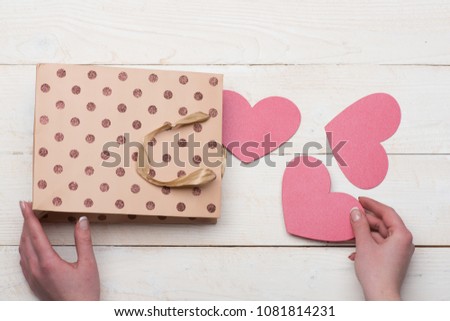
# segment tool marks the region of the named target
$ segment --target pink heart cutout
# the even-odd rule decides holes
[[[387,173],[389,164],[386,152],[381,143],[386,140],[394,134],[399,126],[401,118],[401,113],[399,105],[393,97],[384,93],[375,93],[362,98],[348,107],[326,125],[325,129],[330,147],[334,150],[337,145],[341,142],[346,142],[340,150],[336,149],[333,153],[342,171],[349,181],[356,186],[363,189],[368,189],[373,188],[380,184],[384,179]],[[339,161],[340,158],[343,162]]]
[[[288,99],[281,97],[268,97],[259,101],[253,108],[243,96],[233,91],[223,90],[223,143],[226,148],[244,163],[250,163],[260,158],[278,148],[284,143],[292,137],[299,127],[301,118],[300,112],[296,105]],[[270,134],[270,144],[263,143],[266,134]]]
[[[362,211],[360,203],[353,197],[344,193],[330,192],[331,183],[328,171],[321,161],[309,156],[298,156],[289,163],[283,175],[282,190],[282,200],[285,225],[288,233],[298,236],[315,240],[336,242],[350,240],[354,237],[350,222],[350,212],[352,208],[357,207]]]

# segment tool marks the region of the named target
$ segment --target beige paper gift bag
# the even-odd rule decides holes
[[[39,212],[43,221],[75,221],[79,216],[86,215],[93,221],[116,222],[214,222],[220,215],[221,202],[222,146],[222,75],[202,73],[104,67],[84,65],[68,65],[42,64],[37,66],[34,141],[33,194],[33,209]]]

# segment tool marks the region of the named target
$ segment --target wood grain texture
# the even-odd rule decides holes
[[[383,144],[389,155],[390,168],[384,183],[369,192],[357,189],[346,180],[334,161],[328,168],[332,178],[332,190],[373,197],[396,208],[414,235],[414,243],[425,247],[417,248],[404,287],[404,300],[450,300],[450,205],[448,194],[450,185],[450,65],[450,2],[445,0],[353,0],[337,2],[332,0],[278,1],[222,0],[218,1],[146,0],[93,1],[81,0],[0,1],[0,90],[2,140],[0,150],[0,300],[35,300],[20,271],[18,249],[22,222],[17,201],[31,198],[32,146],[34,107],[35,63],[49,62],[124,65],[148,68],[216,72],[225,74],[225,88],[241,92],[252,104],[269,95],[285,96],[299,106],[302,116],[300,128],[290,141],[293,145],[270,155],[276,167],[265,164],[267,157],[254,166],[243,166],[229,155],[230,166],[224,176],[222,217],[216,225],[131,225],[97,224],[92,226],[95,249],[101,273],[103,300],[361,300],[363,296],[353,271],[353,265],[346,257],[354,250],[292,237],[285,232],[281,203],[281,181],[286,163],[309,142],[318,142],[323,147],[309,151],[318,158],[326,160],[324,126],[344,108],[365,95],[376,92],[388,92],[397,99],[402,109],[402,122],[396,135]],[[64,258],[74,261],[73,224],[45,225],[52,244]]]
[[[272,158],[277,167],[271,167],[263,162],[252,168],[242,166],[234,158],[224,177],[222,195],[222,216],[216,225],[179,225],[165,224],[149,225],[97,224],[93,226],[93,236],[95,245],[217,245],[268,245],[275,246],[296,245],[323,246],[327,244],[294,237],[286,233],[283,219],[281,199],[281,182],[286,162],[293,156],[278,156]],[[373,197],[392,206],[399,212],[414,235],[416,245],[450,245],[450,205],[448,199],[448,190],[450,190],[450,156],[442,155],[390,155],[391,165],[385,181],[375,189],[368,191],[359,190],[347,181],[335,162],[329,169],[332,181],[332,190],[348,193],[355,196],[364,195]],[[0,169],[3,173],[0,187],[0,245],[18,245],[22,222],[18,205],[19,199],[31,199],[31,177],[32,161],[30,155],[0,155]],[[73,224],[66,223],[45,225],[51,241],[58,245],[73,244]],[[325,161],[325,155],[316,156]]]
[[[352,252],[353,248],[150,248],[95,247],[101,278],[101,295],[103,300],[363,300],[363,294],[354,273],[354,264],[346,257]],[[439,248],[419,249],[413,257],[409,272],[403,286],[403,298],[407,300],[450,300],[450,280],[447,276],[450,272],[450,249]],[[0,254],[2,258],[0,262],[0,300],[31,300],[35,299],[21,274],[17,247],[0,247]],[[66,260],[75,260],[75,249],[70,246],[56,249]]]
[[[311,148],[310,153],[327,153],[324,126],[347,106],[366,95],[377,92],[386,92],[397,98],[402,110],[402,120],[399,128],[395,135],[383,144],[389,154],[400,153],[415,154],[450,153],[450,76],[450,67],[402,66],[336,66],[319,65],[311,66],[140,66],[144,68],[175,69],[224,73],[224,88],[238,91],[246,97],[252,105],[268,96],[283,96],[293,101],[299,107],[302,117],[300,128],[291,140],[293,147],[284,149],[286,154],[301,152],[308,142],[318,142],[322,147],[318,149]],[[32,149],[32,143],[34,108],[35,66],[0,66],[0,102],[8,112],[1,114],[0,123],[3,130],[3,142],[0,146],[0,152],[29,154]]]
[[[272,0],[258,1],[257,7],[253,1],[230,0],[212,1],[183,1],[179,0],[159,1],[134,0],[120,1],[55,0],[29,1],[2,1],[0,15],[0,41],[3,45],[0,55],[0,64],[29,64],[43,62],[131,64],[315,64],[320,63],[449,64],[450,56],[450,4],[444,0],[359,1],[355,0],[340,2],[330,0],[286,1],[281,2]]]

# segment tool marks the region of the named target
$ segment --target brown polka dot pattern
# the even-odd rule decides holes
[[[217,109],[213,108],[211,108],[210,110],[209,108],[209,113],[210,117],[214,118],[217,117],[218,113]]]
[[[149,78],[148,78],[151,83],[154,83],[158,81],[158,76],[155,74],[153,73],[149,75]]]
[[[199,187],[194,187],[192,191],[192,194],[195,196],[199,196],[201,193],[201,188]]]
[[[40,118],[40,122],[42,125],[46,125],[49,121],[49,120],[48,116],[44,115],[43,114]]]
[[[62,69],[58,69],[57,72],[57,77],[62,78],[64,78],[66,75],[66,70],[65,70],[61,68]]]
[[[76,182],[72,181],[73,182],[70,182],[68,186],[71,191],[76,191],[78,188],[78,184]]]
[[[164,95],[163,95],[165,99],[170,99],[174,96],[173,95],[172,91],[168,90],[165,90],[164,93]]]
[[[201,163],[202,159],[200,155],[194,155],[193,159],[192,159],[195,165],[196,163],[197,165]]]
[[[138,89],[134,89],[133,94],[134,97],[139,98],[142,96],[142,90],[137,88]]]
[[[76,159],[79,155],[79,154],[78,150],[74,149],[72,149],[69,154],[70,157],[74,159]]]
[[[96,109],[96,104],[93,102],[88,102],[86,106],[86,108],[87,110],[92,112],[93,111]]]
[[[184,85],[188,83],[188,77],[185,75],[183,75],[179,77],[179,81],[181,85],[182,84]]]
[[[48,93],[50,90],[50,86],[47,84],[45,83],[41,85],[41,88],[40,88],[43,93]]]
[[[208,148],[213,149],[217,147],[217,142],[213,140],[211,141],[209,141],[208,144]]]
[[[150,105],[148,108],[148,112],[153,115],[154,113],[155,115],[157,111],[157,107],[154,105]]]
[[[95,140],[95,136],[92,134],[88,134],[85,139],[87,143],[93,143]]]
[[[180,107],[178,111],[178,112],[180,116],[184,116],[187,115],[188,111],[189,110],[185,107]]]
[[[78,126],[80,123],[80,119],[76,117],[73,117],[70,121],[71,125],[74,126]]]
[[[156,138],[151,138],[153,139],[148,142],[148,147],[154,147],[152,146],[156,145],[157,141]]]
[[[58,206],[62,205],[62,199],[59,197],[54,197],[52,201],[52,202],[54,206]]]
[[[118,209],[122,209],[125,205],[124,201],[119,199],[119,201],[118,199],[115,203],[115,205]]]
[[[48,154],[48,150],[46,148],[42,147],[43,148],[40,148],[38,152],[41,157],[46,157]]]
[[[62,206],[65,200],[63,211],[71,210],[72,202],[67,202],[65,195],[71,191],[71,196],[76,197],[80,212],[85,208],[97,207],[94,211],[101,213],[107,210],[99,206],[103,201],[96,197],[104,193],[127,196],[109,198],[110,206],[115,206],[111,213],[122,213],[122,209],[130,213],[137,213],[124,218],[134,220],[149,211],[147,215],[156,215],[161,221],[170,218],[170,211],[163,213],[156,212],[156,203],[163,197],[173,211],[184,212],[190,219],[195,220],[197,215],[204,216],[218,211],[215,204],[218,199],[215,195],[206,203],[204,198],[215,194],[205,187],[188,189],[181,193],[179,189],[160,188],[162,194],[153,199],[147,185],[136,179],[134,171],[125,174],[126,168],[100,168],[102,162],[112,158],[112,154],[106,150],[102,151],[100,141],[116,141],[120,144],[125,144],[125,133],[129,132],[140,137],[155,124],[176,120],[186,116],[191,112],[201,111],[209,114],[210,118],[207,123],[196,123],[179,134],[189,135],[193,132],[203,134],[194,136],[197,141],[211,149],[218,148],[219,135],[208,135],[210,130],[221,123],[211,119],[218,117],[220,122],[221,106],[219,80],[215,77],[192,73],[173,73],[167,76],[165,72],[148,72],[135,77],[133,70],[118,70],[110,71],[103,67],[59,67],[43,65],[43,68],[52,68],[50,74],[38,77],[37,95],[41,95],[36,109],[38,129],[46,135],[45,140],[37,141],[38,162],[43,170],[34,173],[35,189],[41,192],[36,195],[52,195],[47,201],[49,205]],[[173,153],[160,153],[161,140],[151,152],[167,163],[173,162]],[[85,175],[86,184],[98,186],[86,196],[85,183],[71,181],[80,174]],[[186,157],[192,162],[190,166],[201,164],[203,155],[199,154]],[[178,168],[174,163],[174,174],[178,177],[185,177],[191,170]],[[129,157],[133,162],[137,162],[142,155],[133,151]],[[52,183],[56,178],[66,189],[59,193],[57,187]],[[186,136],[177,142],[179,147],[186,147],[188,143]],[[98,214],[97,221],[108,221],[109,215]],[[70,222],[76,222],[79,215],[65,215]],[[159,176],[152,167],[148,173],[149,177]],[[147,77],[150,84],[139,84],[138,80]],[[113,182],[109,180],[108,171],[116,177]],[[204,209],[192,206],[190,202],[196,202]],[[91,151],[94,151],[94,161],[89,159]],[[127,201],[127,197],[134,197],[135,202]],[[209,84],[206,89],[195,86]],[[156,139],[148,144],[154,147]],[[151,121],[144,119],[152,115]],[[114,125],[110,122],[114,116]],[[120,178],[120,184],[114,181]],[[95,162],[95,155],[100,156]],[[215,90],[211,86],[219,86]],[[52,178],[56,174],[62,175]],[[49,167],[46,173],[45,166]],[[194,201],[194,196],[199,198]],[[105,194],[101,197],[109,197]]]
[[[117,106],[117,110],[121,113],[125,113],[127,109],[127,106],[124,104],[122,103]]]
[[[39,180],[37,183],[38,188],[41,189],[45,189],[47,186],[47,182],[44,180]]]
[[[216,206],[213,204],[211,203],[207,205],[207,211],[211,213],[214,213],[216,210]]]
[[[149,169],[148,177],[149,176],[151,178],[155,177],[156,175],[156,173],[154,169]]]
[[[76,85],[72,87],[72,93],[75,95],[79,95],[81,92],[81,88],[78,86]]]
[[[120,72],[118,76],[118,79],[122,81],[126,81],[128,77],[127,73],[125,72]]]
[[[179,202],[178,204],[177,202],[176,208],[179,212],[183,212],[186,208],[186,207],[185,203],[181,202]]]
[[[110,152],[108,151],[102,151],[100,157],[101,155],[101,159],[106,160],[110,158]]]
[[[112,89],[109,87],[104,87],[102,91],[103,95],[106,96],[110,96],[112,93]]]
[[[148,201],[146,204],[147,211],[148,210],[154,210],[155,208],[155,203],[152,201]]]
[[[194,131],[198,133],[201,132],[203,127],[202,126],[200,123],[195,123],[193,126]]]
[[[203,94],[200,92],[196,92],[194,95],[194,99],[198,101],[202,100],[203,98]]]
[[[118,167],[116,170],[116,175],[119,177],[123,177],[125,174],[125,169],[122,167]]]
[[[98,76],[97,75],[96,71],[92,70],[90,70],[87,75],[89,79],[93,80],[94,79]]]
[[[106,128],[110,127],[111,123],[112,122],[108,119],[103,119],[102,122],[102,127]]]
[[[60,100],[55,103],[55,107],[59,110],[61,110],[65,108],[65,104],[64,101]]]
[[[54,173],[57,174],[61,174],[63,171],[63,166],[58,164],[59,165],[55,165],[53,168]]]
[[[133,120],[132,127],[137,130],[141,128],[142,125],[140,121],[139,120],[135,120],[134,122]]]
[[[57,133],[56,133],[54,137],[57,142],[60,142],[64,140],[64,136],[63,133],[59,132]]]
[[[89,176],[92,176],[93,175],[95,170],[94,169],[92,166],[88,166],[86,167],[85,168],[85,174]]]
[[[140,191],[140,186],[137,184],[133,184],[130,189],[132,193],[136,194],[137,193]]]
[[[123,144],[126,142],[126,138],[122,135],[119,135],[116,140],[118,144],[122,145]]]
[[[94,203],[92,199],[88,198],[86,199],[85,199],[84,203],[85,207],[89,208],[93,206]]]
[[[100,188],[100,191],[103,192],[108,192],[109,190],[109,184],[105,183],[102,183],[99,188]]]
[[[218,82],[218,79],[215,77],[211,77],[209,80],[209,84],[212,86],[217,86]]]

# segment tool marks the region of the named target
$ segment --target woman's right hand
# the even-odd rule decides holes
[[[357,277],[363,289],[366,300],[401,300],[400,292],[411,258],[414,252],[413,238],[411,233],[407,228],[398,214],[392,208],[372,199],[360,196],[359,201],[365,210],[365,214],[356,209],[351,210],[351,223],[355,235],[356,245],[356,252],[348,257],[355,262],[355,269]]]

